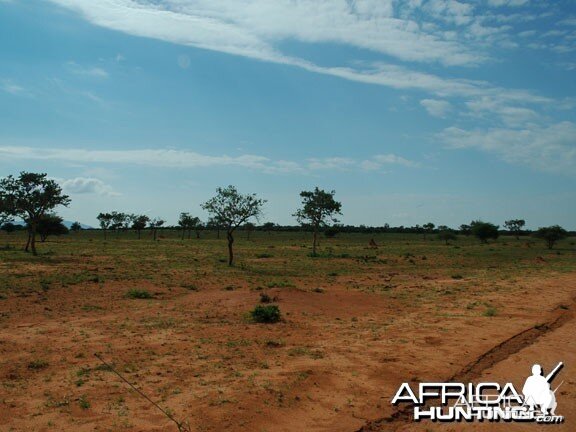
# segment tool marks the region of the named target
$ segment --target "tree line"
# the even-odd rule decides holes
[[[204,223],[197,217],[185,212],[180,214],[177,228],[181,230],[181,238],[191,237],[193,231],[198,239],[202,229],[216,230],[219,238],[221,230],[226,234],[228,250],[228,265],[234,265],[234,235],[239,228],[249,233],[255,230],[271,232],[309,230],[313,233],[312,256],[316,255],[321,231],[329,238],[340,232],[381,233],[414,233],[423,235],[424,239],[433,234],[447,243],[457,238],[456,234],[473,235],[484,243],[491,239],[497,239],[502,232],[518,237],[529,234],[544,239],[550,249],[560,240],[568,236],[568,232],[558,225],[540,228],[534,233],[524,230],[525,219],[512,219],[504,222],[505,230],[494,224],[478,220],[462,225],[456,230],[443,225],[437,226],[431,222],[411,227],[391,227],[387,224],[381,227],[340,225],[337,216],[341,214],[342,204],[335,199],[335,191],[325,191],[318,188],[300,193],[301,206],[293,215],[300,225],[294,226],[282,226],[269,222],[256,226],[251,220],[259,221],[266,201],[255,194],[242,194],[233,186],[217,188],[215,196],[200,205],[211,217]],[[17,177],[10,175],[0,180],[0,226],[6,233],[19,229],[19,225],[13,224],[14,218],[23,219],[28,236],[25,251],[37,255],[36,238],[38,234],[43,242],[48,235],[67,234],[62,218],[53,213],[56,207],[69,205],[71,201],[58,184],[44,173],[21,172]],[[106,240],[110,231],[118,232],[133,229],[140,240],[143,229],[150,230],[155,241],[159,230],[166,227],[163,218],[113,211],[98,214],[97,219]],[[80,222],[74,222],[69,229],[76,232],[82,229]]]

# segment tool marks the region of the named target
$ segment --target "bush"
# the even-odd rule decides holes
[[[499,235],[498,226],[491,223],[479,221],[474,221],[470,224],[471,226],[471,230],[472,234],[478,238],[482,243],[487,243],[489,239],[497,239]]]
[[[266,306],[258,305],[249,313],[253,321],[259,323],[275,323],[280,321],[281,316],[279,308],[277,305],[268,305]]]
[[[558,225],[546,227],[541,227],[534,233],[534,237],[542,239],[546,241],[548,249],[552,249],[557,241],[561,240],[567,237],[568,234],[567,231]]]
[[[150,294],[147,290],[131,289],[127,292],[126,296],[129,298],[136,299],[149,299],[153,298],[152,294]]]

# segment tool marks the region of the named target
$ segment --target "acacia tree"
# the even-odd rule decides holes
[[[468,224],[461,224],[459,228],[460,232],[465,235],[468,236],[471,234],[471,226]]]
[[[54,214],[44,214],[39,220],[36,228],[37,232],[40,236],[41,242],[43,243],[47,240],[48,236],[54,235],[57,236],[64,235],[69,233],[69,229],[63,224],[63,218]]]
[[[82,230],[82,225],[77,221],[73,223],[72,223],[70,227],[70,230],[74,232],[78,232]]]
[[[341,214],[341,203],[334,200],[335,191],[327,192],[316,187],[313,191],[303,191],[299,194],[302,198],[302,208],[292,215],[303,225],[310,225],[313,230],[313,250],[312,255],[316,257],[317,253],[318,233],[321,227],[325,226],[328,221],[338,222],[334,215]]]
[[[202,224],[201,220],[197,217],[195,217],[186,212],[180,213],[178,224],[182,230],[182,241],[184,238],[187,231],[188,235],[188,239],[190,239],[192,230],[195,230],[196,234],[196,238],[200,238],[200,233],[199,231]]]
[[[427,234],[434,232],[435,224],[430,222],[425,224],[422,227],[424,231],[424,239],[428,238],[427,237]]]
[[[53,180],[47,178],[47,174],[43,173],[37,173],[21,172],[18,177],[9,176],[0,180],[0,202],[8,215],[21,217],[26,222],[29,228],[28,240],[25,249],[26,252],[30,251],[37,256],[36,243],[37,226],[39,221],[44,215],[52,210],[59,205],[68,206],[70,202],[70,198],[66,195],[62,193],[62,188]]]
[[[120,230],[126,230],[132,225],[133,215],[127,214],[126,213],[113,211],[111,214],[112,218],[112,223],[110,228],[115,230],[118,237]]]
[[[471,233],[479,239],[483,243],[487,243],[489,239],[497,239],[499,235],[498,226],[491,223],[480,221],[474,221],[470,223],[471,229]]]
[[[250,222],[247,222],[244,226],[243,228],[246,232],[247,236],[247,240],[250,240],[250,236],[251,234],[255,229],[256,228],[254,224]]]
[[[271,222],[267,222],[262,225],[262,229],[270,235],[271,231],[275,229],[276,225],[275,223]]]
[[[521,219],[513,219],[511,220],[505,221],[504,225],[510,232],[514,234],[517,240],[518,240],[523,228],[525,225],[525,220]]]
[[[449,242],[453,240],[457,240],[457,237],[453,230],[452,230],[446,226],[441,226],[437,228],[439,229],[438,236],[439,239],[444,241],[445,245],[449,245]]]
[[[113,215],[110,213],[99,213],[99,215],[97,216],[100,226],[104,233],[105,241],[107,238],[107,230],[111,228],[113,221]]]
[[[132,229],[133,229],[137,232],[138,238],[139,239],[141,239],[141,231],[146,228],[147,225],[150,220],[150,218],[146,215],[133,215],[132,220]]]
[[[155,218],[149,221],[149,228],[151,228],[153,233],[153,240],[156,241],[157,237],[157,232],[160,227],[164,225],[165,221],[159,218]]]
[[[202,208],[210,213],[215,221],[226,230],[228,245],[228,250],[229,258],[228,262],[229,266],[233,266],[234,255],[233,250],[234,236],[234,232],[237,228],[246,223],[249,219],[254,218],[258,219],[262,212],[262,207],[267,201],[257,198],[255,194],[240,194],[235,187],[231,185],[225,188],[217,188],[215,196],[203,204]]]
[[[558,225],[546,227],[540,227],[534,234],[535,237],[545,240],[547,244],[548,249],[552,249],[557,241],[561,240],[567,237],[568,233],[565,229]]]

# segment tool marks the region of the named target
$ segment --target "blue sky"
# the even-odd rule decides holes
[[[455,226],[477,218],[501,224],[508,218],[524,218],[531,228],[557,223],[576,230],[576,4],[572,1],[498,0],[466,1],[444,0],[275,0],[62,0],[40,1],[0,0],[0,175],[16,174],[21,170],[46,172],[60,182],[73,201],[69,208],[58,210],[65,218],[93,224],[99,211],[116,210],[161,217],[173,224],[182,210],[206,217],[199,205],[212,196],[217,186],[236,185],[241,192],[254,192],[267,199],[264,219],[286,224],[296,223],[291,215],[299,205],[299,192],[317,187],[336,190],[336,197],[343,202],[343,223],[377,225],[411,225],[431,222]]]

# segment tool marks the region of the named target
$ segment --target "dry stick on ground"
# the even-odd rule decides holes
[[[176,419],[168,412],[161,407],[155,402],[140,390],[131,383],[118,372],[97,353],[93,354],[111,371],[114,373],[122,380],[126,383],[134,390],[148,401],[164,414],[168,418],[175,423],[178,428],[179,432],[192,432],[188,424],[184,424],[184,422],[180,422]]]

